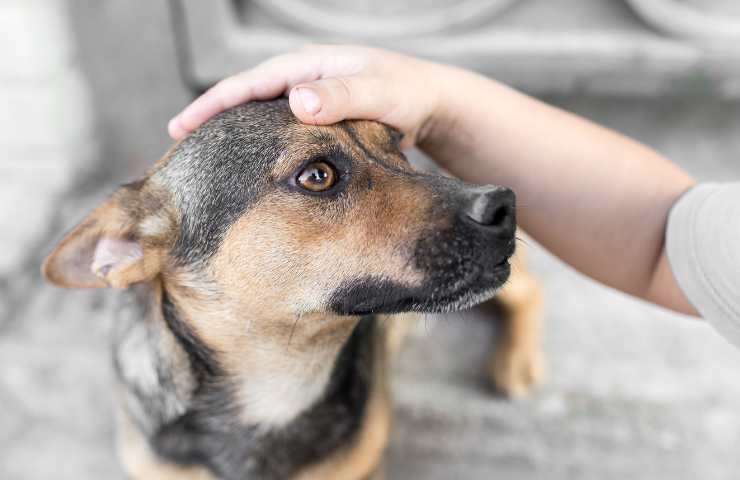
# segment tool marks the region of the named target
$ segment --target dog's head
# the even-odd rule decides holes
[[[504,187],[471,185],[456,180],[414,171],[398,148],[399,136],[394,130],[376,122],[350,121],[331,126],[307,126],[295,121],[285,101],[250,103],[220,114],[176,146],[139,182],[123,186],[67,236],[45,261],[44,274],[54,283],[68,287],[125,287],[160,276],[170,288],[190,289],[193,298],[239,299],[241,307],[273,316],[329,312],[344,315],[414,311],[434,312],[468,307],[489,297],[509,276],[508,258],[513,254],[515,227],[514,193]]]

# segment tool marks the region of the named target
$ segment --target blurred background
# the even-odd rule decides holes
[[[0,479],[123,479],[114,455],[108,337],[113,302],[108,292],[66,292],[44,285],[38,273],[41,260],[64,230],[72,226],[117,184],[134,178],[168,149],[165,122],[199,92],[221,78],[309,41],[349,41],[373,44],[475,69],[641,140],[671,158],[701,180],[738,180],[740,173],[740,2],[732,0],[201,0],[0,0],[0,427]],[[390,478],[543,479],[739,479],[740,472],[740,354],[704,324],[660,310],[590,282],[533,245],[531,267],[544,284],[546,300],[545,346],[550,362],[549,380],[532,398],[511,402],[494,396],[486,386],[482,365],[496,329],[476,312],[425,319],[413,335],[394,372],[397,418],[387,466]]]

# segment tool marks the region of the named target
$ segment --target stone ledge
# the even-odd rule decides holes
[[[593,10],[593,20],[576,23],[556,19],[558,11],[539,2],[530,3],[553,16],[552,27],[540,26],[535,22],[512,15],[504,15],[501,21],[464,32],[370,41],[377,45],[436,60],[470,68],[536,94],[579,94],[648,97],[695,94],[715,96],[722,98],[740,98],[740,47],[732,43],[693,43],[662,36],[622,12],[623,18],[613,18],[616,12],[606,11],[611,17],[599,18],[599,10]],[[229,74],[249,67],[269,57],[311,42],[357,41],[359,39],[335,38],[315,32],[303,32],[259,16],[240,18],[227,1],[221,0],[205,4],[196,0],[181,0],[182,17],[189,44],[192,76],[195,83],[205,87]]]

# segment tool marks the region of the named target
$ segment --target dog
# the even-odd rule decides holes
[[[139,181],[124,185],[61,240],[42,266],[46,279],[67,288],[113,288],[123,290],[123,303],[114,326],[113,358],[118,390],[118,443],[123,466],[134,479],[365,479],[379,475],[391,424],[387,365],[415,313],[462,310],[490,299],[496,292],[505,312],[503,332],[488,369],[500,392],[521,396],[541,381],[544,367],[540,347],[540,290],[516,250],[515,196],[507,187],[471,185],[445,176],[422,173],[411,167],[399,148],[400,134],[386,125],[368,121],[347,121],[331,126],[302,125],[293,117],[285,100],[249,103],[221,113],[170,149]]]

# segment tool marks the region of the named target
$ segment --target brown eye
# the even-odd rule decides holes
[[[336,172],[332,166],[323,162],[314,162],[307,165],[299,174],[296,181],[302,187],[313,192],[319,192],[327,190],[333,186],[336,182],[337,176]]]

